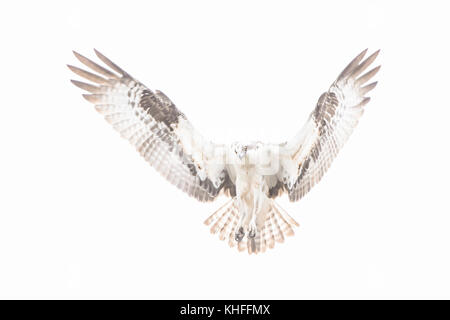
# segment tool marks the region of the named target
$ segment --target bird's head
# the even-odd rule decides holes
[[[239,159],[243,159],[245,156],[248,150],[248,145],[240,143],[241,142],[234,142],[232,148],[233,150],[238,157]]]

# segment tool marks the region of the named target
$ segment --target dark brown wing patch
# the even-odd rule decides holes
[[[140,98],[139,105],[143,110],[151,114],[154,119],[159,122],[163,122],[169,129],[170,131],[174,131],[172,125],[176,125],[179,121],[179,117],[185,118],[184,114],[180,112],[172,102],[164,95],[154,93],[148,89],[145,89],[142,93]]]

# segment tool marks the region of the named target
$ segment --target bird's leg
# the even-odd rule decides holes
[[[261,215],[264,208],[265,194],[263,189],[265,184],[261,183],[255,183],[253,191],[253,202],[251,218],[249,225],[249,234],[248,234],[250,238],[254,238],[256,235],[256,233],[262,229],[261,219],[259,219]]]
[[[246,207],[242,198],[243,197],[239,197],[237,200],[240,216],[240,218],[236,228],[235,235],[235,240],[238,242],[242,241],[244,237],[245,233],[244,226],[244,220],[246,219],[247,213]]]
[[[256,235],[257,230],[255,216],[254,212],[252,212],[251,216],[247,225],[248,225],[248,237],[250,238],[254,238]]]
[[[258,230],[259,230],[257,222],[257,219],[263,207],[264,197],[262,191],[263,193],[262,186],[264,185],[257,183],[259,184],[255,184],[253,191],[253,204],[252,208],[251,219],[249,223],[249,232],[248,236],[251,238],[255,237]]]

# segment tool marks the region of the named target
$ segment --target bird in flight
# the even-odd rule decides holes
[[[276,203],[275,199],[286,193],[290,201],[298,201],[320,180],[352,132],[370,99],[365,95],[376,86],[377,82],[366,84],[378,71],[380,66],[365,72],[378,55],[379,50],[364,59],[367,49],[353,59],[332,84],[319,98],[317,104],[304,125],[295,137],[278,145],[260,142],[244,143],[236,142],[229,145],[217,144],[205,139],[192,125],[187,118],[163,92],[149,89],[95,49],[95,54],[103,62],[103,66],[75,52],[75,57],[91,71],[86,71],[77,67],[68,65],[73,72],[92,83],[70,80],[73,84],[87,92],[83,97],[95,105],[95,109],[125,138],[132,144],[148,163],[170,182],[189,195],[202,202],[211,202],[223,194],[231,199],[204,221],[211,226],[211,233],[218,234],[221,240],[226,240],[230,246],[251,254],[265,251],[294,233],[293,228],[299,224]]]

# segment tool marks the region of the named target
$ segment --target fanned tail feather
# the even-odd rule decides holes
[[[224,240],[228,238],[228,242],[231,248],[237,243],[234,239],[234,233],[237,226],[238,220],[238,211],[233,199],[232,199],[226,203],[205,220],[204,224],[208,226],[211,225],[210,232],[213,234],[219,233],[219,239]]]
[[[239,219],[239,212],[234,198],[221,207],[205,220],[205,225],[211,225],[210,230],[212,234],[218,234],[220,240],[226,240],[231,248],[237,246],[238,252],[246,251],[250,254],[264,253],[268,249],[273,249],[276,243],[283,243],[286,237],[293,236],[294,232],[293,227],[298,227],[299,225],[286,211],[273,201],[272,202],[266,216],[263,228],[257,231],[255,237],[251,238],[247,236],[239,242],[235,240],[235,234]]]

